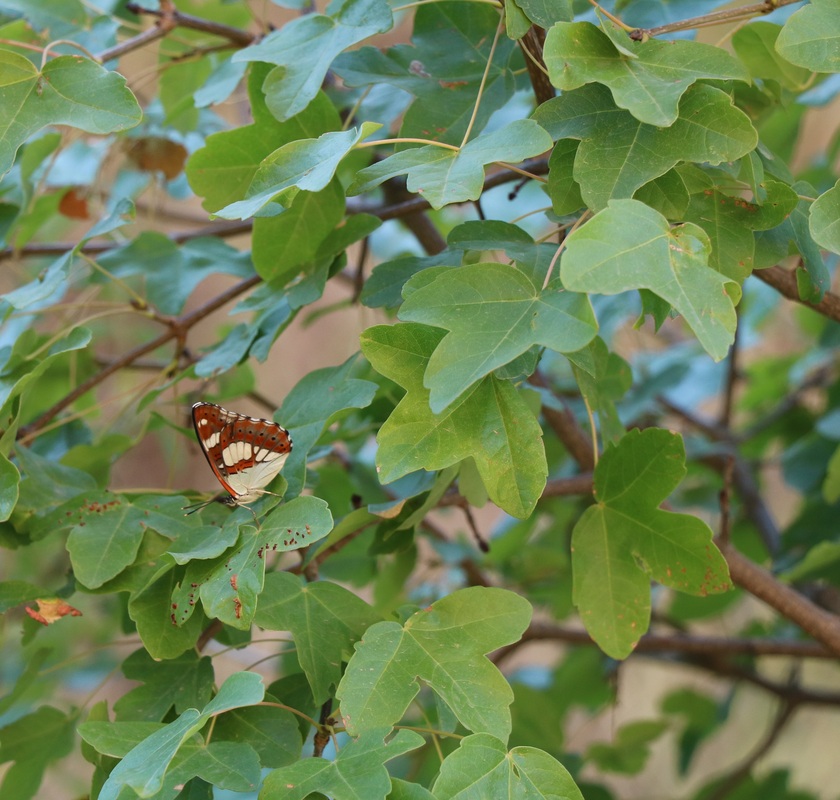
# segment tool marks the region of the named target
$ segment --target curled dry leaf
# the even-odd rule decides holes
[[[38,610],[37,611],[27,606],[25,609],[26,613],[32,618],[43,625],[50,625],[65,616],[81,616],[82,612],[59,598],[51,599],[37,599]]]

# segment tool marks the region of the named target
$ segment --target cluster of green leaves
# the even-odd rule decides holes
[[[0,233],[5,257],[22,263],[0,300],[0,546],[18,552],[0,587],[0,611],[54,596],[85,608],[85,616],[45,630],[25,620],[20,676],[0,704],[0,762],[13,762],[0,785],[2,798],[34,798],[47,768],[79,746],[93,773],[91,798],[211,798],[215,788],[273,798],[582,798],[579,769],[634,775],[644,768],[652,741],[678,728],[681,773],[728,713],[728,705],[684,689],[665,698],[660,719],[632,723],[579,754],[567,752],[562,724],[573,707],[597,714],[612,698],[601,652],[573,650],[538,682],[507,679],[487,655],[522,638],[535,608],[555,621],[577,615],[605,655],[628,657],[651,624],[652,580],[679,626],[738,602],[710,526],[720,482],[686,460],[720,453],[661,426],[660,394],[697,404],[711,396],[736,335],[759,337],[771,304],[746,279],[793,256],[800,299],[818,302],[829,289],[831,260],[840,252],[840,184],[825,163],[797,176],[788,165],[806,104],[826,103],[840,92],[840,3],[821,0],[737,27],[728,46],[630,35],[607,16],[573,0],[423,3],[414,8],[409,42],[383,47],[376,36],[393,30],[403,14],[385,0],[336,0],[245,43],[258,23],[247,4],[192,0],[164,5],[157,94],[141,106],[144,78],[110,58],[137,18],[116,1],[0,0]],[[185,518],[186,491],[109,490],[112,465],[152,432],[176,455],[191,437],[184,411],[196,397],[233,404],[256,388],[253,364],[275,358],[299,317],[319,325],[328,280],[378,316],[361,335],[359,355],[305,374],[273,413],[295,442],[282,474],[253,511],[213,506]],[[840,556],[831,507],[840,497],[840,396],[829,390],[823,418],[794,405],[774,416],[774,398],[791,391],[806,366],[754,363],[738,410],[757,427],[744,452],[758,460],[781,446],[789,481],[806,501],[780,557],[789,578],[838,581]],[[107,642],[118,627],[140,646],[120,663],[123,676],[139,684],[113,703],[66,711],[38,702],[53,689],[41,670],[67,647],[52,631],[97,621]],[[483,561],[467,543],[433,542],[452,582],[409,591],[428,514],[444,501],[468,508],[492,502],[504,515]],[[257,629],[288,633],[294,648],[280,648],[282,677],[268,685],[248,670],[218,681],[206,641],[243,648]],[[222,272],[239,282],[222,300],[239,299],[216,343],[198,354],[182,347],[205,312],[184,310],[200,282]],[[173,204],[199,198],[207,214],[232,222],[179,240],[135,222],[136,208],[163,190]],[[151,353],[160,369],[152,381],[129,379],[130,408],[114,419],[101,412],[96,387]],[[533,25],[545,31],[544,69],[557,95],[537,105],[521,42]],[[593,463],[593,499],[559,502],[546,487]],[[829,362],[837,331],[810,318],[801,324],[811,365]],[[558,412],[591,431],[592,444],[584,461],[547,423]],[[422,252],[394,218],[428,210],[437,232]],[[614,8],[631,27],[663,23],[661,5],[632,0]],[[464,565],[493,571],[500,588],[464,587]],[[709,12],[711,3],[685,0],[666,5],[679,19]],[[789,797],[784,774],[741,789]],[[226,120],[228,100],[247,99],[250,119],[237,127]],[[252,248],[243,253],[213,234],[249,229]],[[337,731],[336,749],[312,758],[312,738]],[[377,261],[370,275],[347,265],[370,251]],[[639,329],[649,316],[657,345],[647,353]],[[764,557],[746,523],[732,533]],[[138,322],[117,330],[108,314],[131,314]],[[58,257],[43,244],[69,238]],[[167,333],[146,339],[149,318]],[[113,367],[100,363],[109,342]]]

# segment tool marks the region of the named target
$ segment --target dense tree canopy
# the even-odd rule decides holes
[[[121,798],[389,798],[396,800],[823,797],[840,692],[840,539],[837,506],[840,495],[840,299],[831,286],[840,245],[839,108],[840,0],[775,0],[737,7],[707,0],[568,0],[245,2],[217,0],[0,0],[0,547],[0,605],[6,614],[0,670],[0,796]]]

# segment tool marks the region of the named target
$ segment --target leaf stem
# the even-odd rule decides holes
[[[285,704],[271,701],[263,701],[255,705],[259,706],[280,708],[281,709],[286,710],[310,723],[315,728],[319,728],[319,723],[304,713],[292,707]]]
[[[505,168],[530,180],[538,181],[543,183],[547,183],[547,179],[541,176],[527,171],[507,162],[499,161],[494,163],[496,163]]]
[[[479,86],[475,104],[473,110],[461,143],[461,147],[465,146],[469,140],[477,116],[487,79],[492,65],[493,59],[498,42],[504,23],[501,18],[497,26],[488,56],[484,71]]]
[[[102,266],[94,259],[82,251],[77,254],[94,269],[122,288],[127,294],[133,298],[136,308],[141,310],[145,309],[147,305],[147,301],[125,281],[115,275]]]
[[[599,455],[599,451],[597,437],[597,431],[594,418],[594,414],[586,397],[582,395],[582,398],[587,414],[589,420],[592,445],[593,458],[594,466],[597,467]]]
[[[568,231],[562,242],[560,242],[546,273],[542,289],[545,290],[549,284],[554,267],[562,252],[565,248],[566,242],[569,236],[587,220],[591,215],[590,211],[586,209],[574,223]]]
[[[629,33],[635,28],[626,24],[620,19],[602,7],[594,0],[589,0],[590,4],[599,12],[620,28]]]
[[[378,146],[384,144],[393,144],[414,143],[426,145],[436,146],[456,151],[460,150],[459,146],[452,145],[444,142],[412,137],[401,138],[401,137],[392,138],[358,143],[354,149],[360,149]]]
[[[440,0],[415,0],[411,2],[398,6],[392,8],[393,13],[395,13],[424,5],[439,4]],[[468,2],[479,4],[484,4],[491,5],[501,10],[502,6],[497,0],[468,0]]]
[[[46,64],[47,57],[55,46],[62,44],[74,47],[82,52],[92,60],[96,62],[97,60],[96,56],[94,55],[82,45],[71,40],[65,39],[57,39],[46,45],[43,49],[41,66],[41,70],[43,70]]]

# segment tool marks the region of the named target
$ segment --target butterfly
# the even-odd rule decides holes
[[[197,437],[208,463],[227,494],[215,499],[229,506],[248,505],[269,492],[264,489],[278,474],[292,449],[292,440],[287,430],[272,421],[251,417],[227,410],[213,403],[199,402],[192,406],[192,418]],[[190,513],[210,503],[203,503],[191,508]]]

